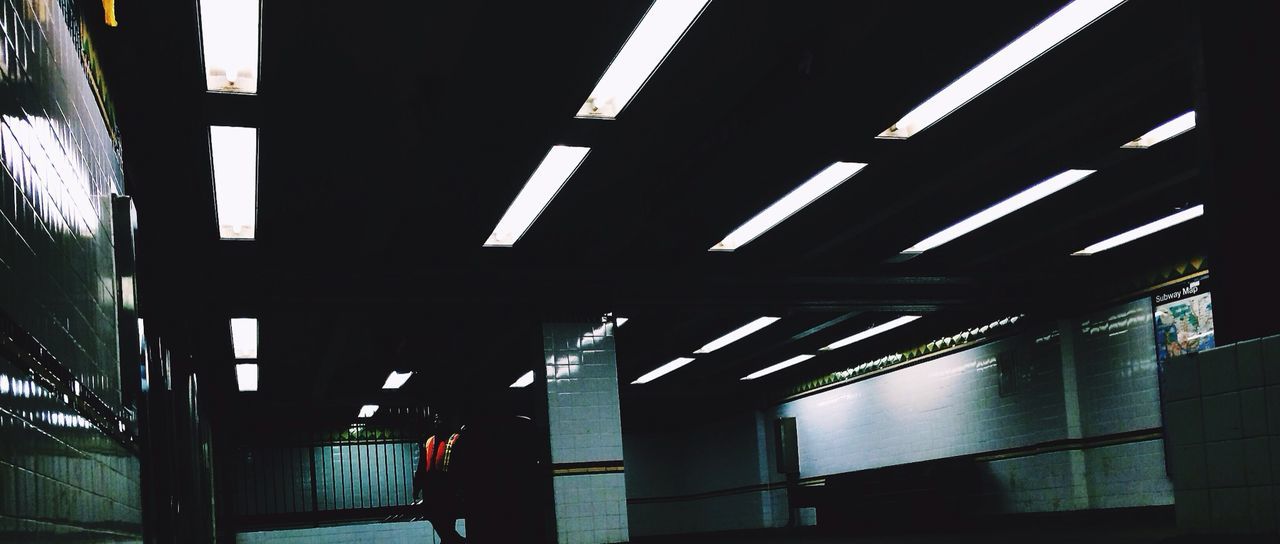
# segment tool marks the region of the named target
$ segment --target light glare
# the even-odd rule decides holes
[[[1196,114],[1194,110],[1185,113],[1155,128],[1143,135],[1123,145],[1122,148],[1145,149],[1194,129],[1196,125]]]
[[[917,315],[905,315],[897,318],[840,340],[821,349],[825,351],[835,350],[882,333],[907,324],[916,320],[922,317]]]
[[[710,248],[710,251],[733,251],[745,245],[835,188],[862,170],[867,164],[851,162],[836,162],[808,180],[740,226],[718,243]]]
[[[1112,237],[1089,246],[1072,254],[1074,256],[1089,256],[1124,244],[1199,217],[1203,215],[1204,211],[1203,205],[1198,205],[1169,216]]]
[[[385,389],[400,389],[414,374],[414,372],[407,372],[403,373],[392,371],[388,376],[382,388]]]
[[[676,370],[694,361],[694,359],[689,357],[681,357],[665,364],[643,375],[631,383],[634,384],[645,384]]]
[[[698,354],[703,354],[710,353],[737,341],[774,323],[781,319],[777,317],[769,317],[765,316],[754,320],[707,344],[694,352]]]
[[[524,374],[509,386],[511,388],[523,388],[529,386],[534,382],[535,376],[534,371],[530,370]]]
[[[253,363],[242,363],[236,365],[236,373],[238,389],[243,392],[254,391],[258,391],[259,372],[259,368],[257,364]]]
[[[256,318],[232,318],[230,322],[234,355],[235,359],[258,359],[258,322]]]
[[[752,380],[768,374],[773,373],[806,361],[814,357],[814,355],[805,354],[796,356],[753,373],[743,377],[741,380]]]
[[[1069,170],[1045,180],[944,230],[933,235],[902,251],[903,254],[917,254],[940,246],[988,224],[1069,186],[1094,173],[1094,170]]]
[[[876,137],[891,139],[906,139],[924,130],[964,105],[1123,3],[1125,0],[1075,0],[1044,20],[915,108]]]
[[[201,0],[199,4],[204,63],[208,91],[255,94],[258,83],[260,25],[259,0]]]
[[[484,244],[487,247],[511,247],[529,228],[577,169],[590,151],[589,147],[558,146],[553,146],[519,193]]]
[[[221,239],[251,239],[255,238],[256,218],[257,145],[257,129],[248,127],[210,126],[210,139],[215,195],[215,203]]]
[[[580,118],[614,119],[636,94],[699,16],[710,0],[655,0],[616,56],[576,115]]]

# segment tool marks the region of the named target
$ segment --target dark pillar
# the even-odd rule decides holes
[[[1280,320],[1274,309],[1280,301],[1277,291],[1276,236],[1280,234],[1280,199],[1280,84],[1280,34],[1275,27],[1280,18],[1280,2],[1251,0],[1196,0],[1201,36],[1197,83],[1197,128],[1204,152],[1203,173],[1207,226],[1214,237],[1209,252],[1214,285],[1213,294],[1216,343],[1220,345],[1280,333]]]

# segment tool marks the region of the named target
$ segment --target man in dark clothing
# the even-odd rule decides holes
[[[456,520],[461,517],[461,505],[460,480],[455,462],[455,449],[460,441],[460,432],[449,435],[432,435],[423,443],[413,481],[413,497],[419,499],[425,515],[441,538],[443,544],[459,544],[467,542],[456,530]]]

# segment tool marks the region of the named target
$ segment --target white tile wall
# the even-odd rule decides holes
[[[1152,304],[1145,299],[1096,313],[1078,321],[1072,330],[1081,412],[1083,436],[1100,436],[1128,431],[1157,428],[1161,426],[1159,376],[1157,367]]]
[[[612,323],[544,323],[544,353],[547,377],[547,402],[552,464],[623,461],[623,451],[613,330]],[[557,531],[560,544],[601,544],[627,541],[629,537],[625,476],[620,474],[557,475],[554,484]]]
[[[339,544],[362,543],[391,544],[440,544],[441,540],[428,521],[408,522],[357,524],[326,527],[237,533],[236,544]],[[465,537],[465,528],[463,520],[458,520],[456,530]]]

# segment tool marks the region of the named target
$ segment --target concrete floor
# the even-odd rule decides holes
[[[634,539],[632,544],[869,544],[935,544],[939,543],[958,544],[1078,544],[1182,544],[1219,543],[1232,544],[1275,543],[1279,541],[1276,536],[1260,537],[1182,536],[1173,528],[1145,528],[1123,529],[1108,528],[1104,530],[1045,530],[1023,529],[1002,531],[998,530],[955,534],[882,535],[876,536],[842,537],[775,533],[770,535],[730,535],[655,537]]]

